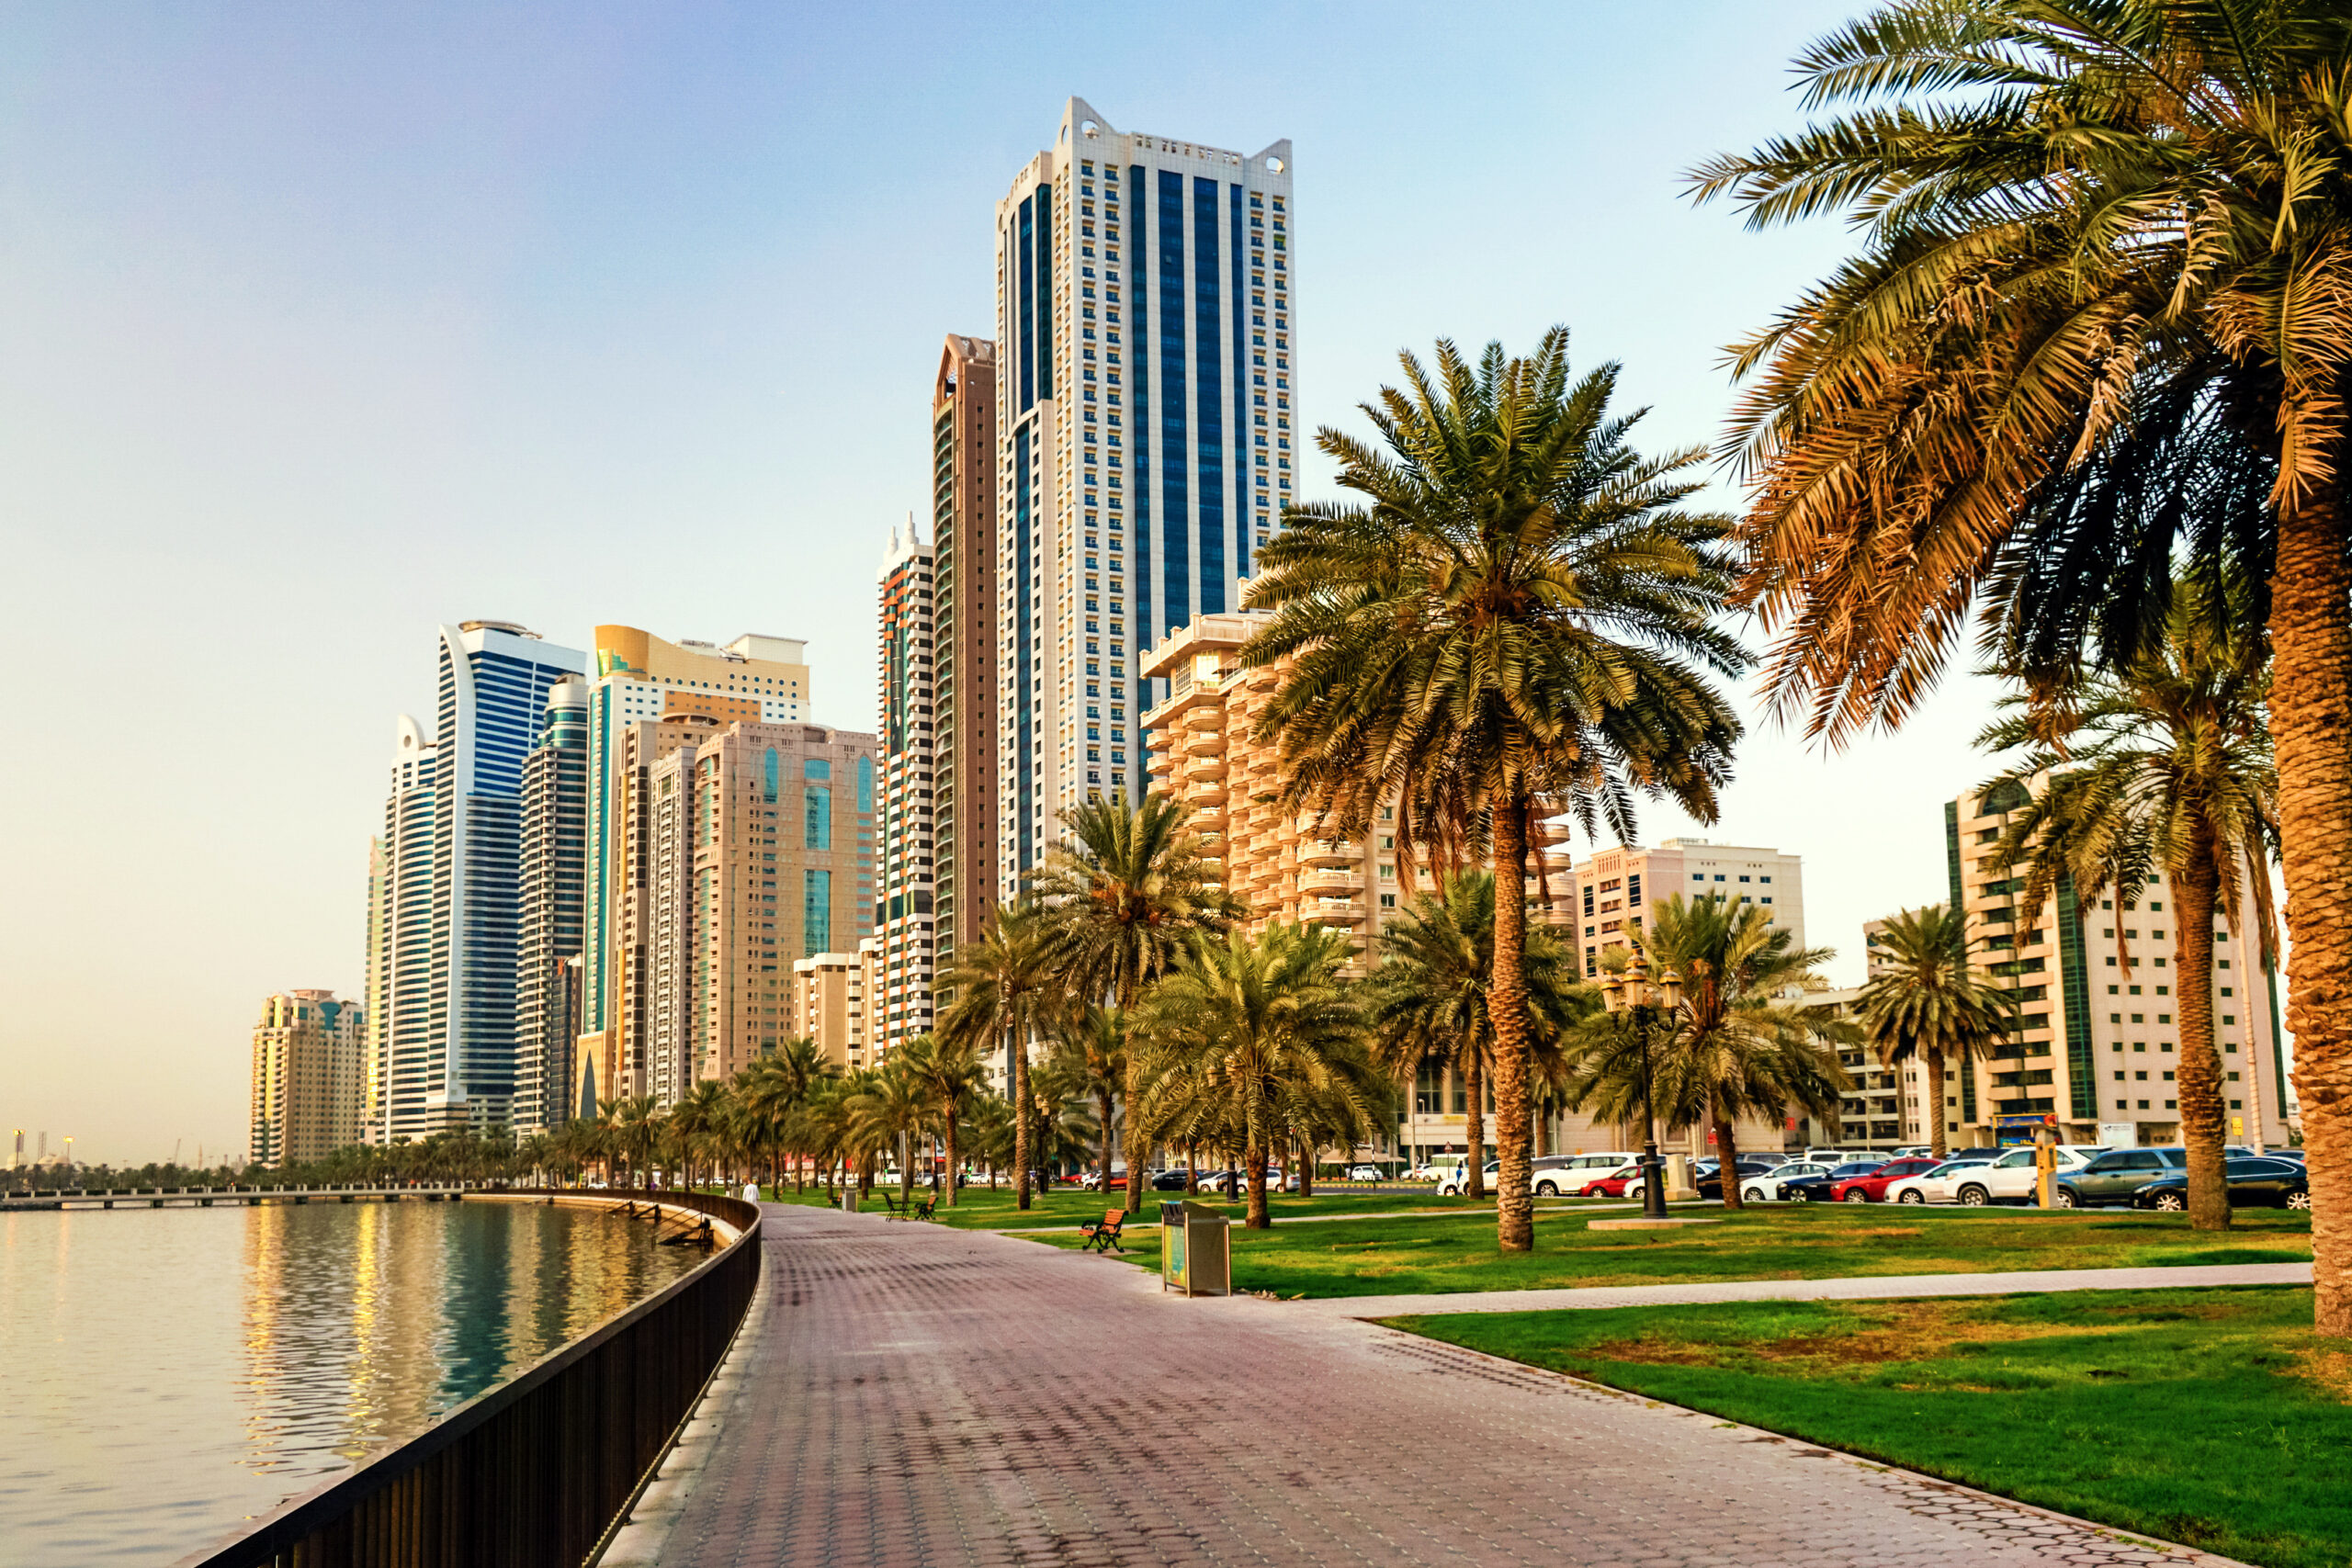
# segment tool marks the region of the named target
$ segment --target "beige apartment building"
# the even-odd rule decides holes
[[[849,1073],[878,1064],[879,1056],[871,1000],[877,993],[881,942],[872,936],[859,942],[857,953],[820,953],[793,964],[792,997],[793,1034],[812,1040],[833,1066]]]
[[[2175,972],[2169,889],[2156,878],[2136,897],[2112,889],[2091,908],[2066,885],[2038,912],[2017,905],[2023,876],[2000,866],[1988,852],[2030,795],[2014,785],[1987,794],[1965,793],[1944,807],[1950,897],[1968,913],[1972,947],[2018,998],[2016,1040],[1949,1083],[1943,1113],[1949,1139],[1981,1145],[2021,1139],[2033,1121],[2054,1115],[2064,1141],[2146,1145],[2178,1142],[2177,996],[2186,984],[2210,985],[2224,1079],[2225,1131],[2232,1143],[2282,1144],[2288,1140],[2275,974],[2262,964],[2256,935],[2216,914],[2213,975],[2191,977]]]
[[[329,989],[297,989],[267,998],[253,1034],[249,1153],[254,1162],[272,1168],[313,1162],[338,1149],[360,1142],[363,1055],[367,1040],[363,1009],[356,1003],[338,1001]]]
[[[1274,921],[1322,924],[1350,931],[1363,951],[1378,930],[1383,911],[1395,911],[1401,893],[1393,833],[1361,841],[1317,836],[1311,815],[1281,809],[1274,748],[1252,741],[1253,726],[1281,678],[1279,667],[1243,670],[1238,649],[1268,618],[1262,612],[1202,615],[1143,654],[1140,673],[1169,683],[1169,695],[1146,713],[1148,790],[1180,801],[1190,809],[1190,825],[1221,871],[1225,887],[1248,905],[1252,931]]]
[[[644,1090],[663,1105],[673,1103],[700,1080],[725,1078],[790,1036],[793,963],[870,935],[875,894],[876,743],[874,736],[812,726],[737,722],[661,756],[647,771],[642,815],[642,882],[628,891],[641,944],[630,965],[641,973]]]

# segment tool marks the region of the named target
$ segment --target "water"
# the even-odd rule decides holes
[[[471,1201],[0,1213],[0,1568],[170,1563],[401,1438],[615,1314],[702,1259],[699,1250],[655,1247],[650,1224],[582,1207]]]

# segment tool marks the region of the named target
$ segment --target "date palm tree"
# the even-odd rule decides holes
[[[1608,412],[1619,370],[1611,364],[1572,380],[1566,329],[1555,327],[1524,359],[1491,344],[1476,366],[1442,341],[1433,372],[1403,355],[1406,385],[1364,406],[1380,446],[1325,428],[1317,440],[1363,503],[1294,507],[1287,529],[1262,550],[1247,602],[1273,616],[1242,650],[1245,664],[1283,666],[1282,682],[1261,715],[1260,739],[1278,741],[1285,799],[1360,837],[1380,806],[1395,802],[1400,850],[1423,849],[1446,869],[1483,848],[1508,895],[1498,899],[1490,997],[1499,1170],[1498,1240],[1506,1252],[1532,1247],[1530,1048],[1524,884],[1533,826],[1561,811],[1633,841],[1636,796],[1664,795],[1699,821],[1712,821],[1740,723],[1709,676],[1739,672],[1747,656],[1715,619],[1728,589],[1727,518],[1687,511],[1702,450],[1645,457],[1625,443],[1633,417]]]
[[[1936,905],[1900,911],[1884,922],[1875,942],[1883,963],[1862,989],[1856,1005],[1864,1038],[1885,1067],[1911,1060],[1923,1064],[1930,1151],[1939,1160],[1948,1154],[1945,1081],[1951,1063],[1965,1073],[1974,1060],[1989,1057],[2010,1032],[2018,997],[1971,962],[1965,912]]]
[[[1496,1036],[1488,1003],[1493,970],[1496,879],[1491,872],[1471,869],[1446,877],[1437,892],[1420,894],[1384,925],[1379,937],[1381,961],[1371,975],[1365,1003],[1376,1055],[1403,1086],[1413,1083],[1424,1064],[1449,1067],[1463,1082],[1468,1106],[1466,1195],[1484,1198],[1484,1110]],[[1558,1043],[1562,1032],[1595,1001],[1577,982],[1571,956],[1544,926],[1528,927],[1523,964],[1530,1013],[1536,1023],[1530,1047],[1538,1065],[1535,1079],[1555,1081]]]
[[[959,1141],[963,1122],[986,1086],[986,1076],[971,1040],[949,1041],[926,1032],[907,1042],[895,1054],[891,1062],[911,1080],[931,1110],[927,1125],[941,1134],[947,1170],[947,1203],[952,1207],[957,1205],[956,1179],[961,1168]]]
[[[2270,964],[2273,921],[2268,870],[2278,836],[2277,780],[2264,709],[2267,676],[2245,635],[2212,627],[2191,590],[2181,598],[2166,641],[2116,671],[2097,673],[2052,716],[2021,696],[1978,739],[1984,748],[2024,754],[1989,790],[2015,784],[2031,792],[1994,849],[1996,861],[2026,868],[2018,911],[2030,920],[2065,882],[2086,906],[2109,891],[2124,911],[2147,902],[2146,892],[2160,880],[2170,892],[2179,1053],[2177,1089],[2187,1157],[2188,1210],[2195,1229],[2225,1229],[2232,1223],[2225,1168],[2225,1090],[2214,1022],[2214,918],[2243,930],[2250,914]]]
[[[940,1038],[978,1056],[1001,1046],[1009,1050],[1011,1098],[1014,1110],[1013,1159],[1018,1208],[1031,1207],[1033,1156],[1029,1047],[1054,1002],[1063,992],[1062,971],[1057,959],[1046,912],[1032,901],[997,907],[980,938],[958,948],[954,967],[935,983],[954,998],[936,1027]]]
[[[1241,908],[1216,883],[1216,874],[1184,825],[1188,808],[1157,794],[1133,806],[1124,801],[1091,801],[1062,811],[1066,840],[1050,850],[1030,883],[1035,896],[1052,914],[1052,939],[1071,1008],[1104,1002],[1125,1012],[1133,1009],[1145,987],[1166,972],[1191,935],[1223,931]],[[1125,1149],[1129,1176],[1125,1206],[1133,1213],[1144,1206],[1139,1174],[1150,1156],[1135,1112],[1139,1096],[1132,1057],[1126,1092]]]
[[[1353,950],[1346,935],[1320,927],[1275,923],[1257,934],[1194,932],[1177,966],[1152,988],[1136,1013],[1136,1054],[1143,1058],[1143,1123],[1176,1142],[1220,1127],[1238,1130],[1248,1173],[1247,1227],[1267,1228],[1266,1169],[1286,1125],[1331,1116],[1336,1103],[1351,1106],[1366,1120],[1393,1103],[1389,1080],[1368,1051],[1362,1016],[1339,975]],[[1142,1186],[1131,1154],[1130,1189]]]
[[[1740,532],[1748,564],[1741,592],[1776,638],[1767,689],[1778,711],[1809,710],[1812,729],[1835,740],[1906,716],[1933,682],[1981,592],[1997,633],[2019,644],[2044,684],[2087,660],[2120,670],[2162,640],[2177,558],[2211,584],[2233,566],[2248,571],[2274,667],[2269,698],[2289,928],[2290,1025],[2312,1159],[2316,1327],[2352,1337],[2352,1020],[2342,976],[2352,969],[2352,522],[2342,499],[2352,368],[2352,128],[2345,106],[2352,18],[2339,0],[1900,0],[1819,40],[1796,62],[1810,105],[1838,111],[1804,131],[1694,171],[1697,194],[1729,197],[1759,227],[1838,211],[1860,224],[1860,252],[1733,353],[1749,385],[1733,425],[1754,500]]]
[[[1701,1126],[1712,1134],[1722,1172],[1722,1203],[1727,1209],[1740,1208],[1736,1122],[1744,1116],[1778,1122],[1792,1108],[1821,1119],[1834,1116],[1849,1082],[1837,1057],[1837,1043],[1859,1032],[1804,998],[1821,985],[1815,969],[1832,955],[1828,949],[1801,949],[1764,908],[1709,896],[1689,900],[1678,894],[1653,905],[1645,929],[1628,934],[1656,978],[1673,974],[1679,985],[1650,1044],[1650,1092],[1640,1082],[1640,1043],[1628,1032],[1622,1015],[1593,1018],[1574,1037],[1566,1102],[1612,1121],[1636,1120],[1649,1107],[1668,1125]]]
[[[1080,1098],[1091,1102],[1102,1136],[1094,1154],[1102,1191],[1109,1191],[1112,1157],[1110,1130],[1114,1124],[1114,1104],[1125,1091],[1128,1079],[1129,1053],[1126,1037],[1126,1015],[1118,1009],[1089,1005],[1074,1015],[1065,1015],[1053,1025],[1054,1051],[1047,1066],[1054,1078],[1053,1094],[1062,1098]]]

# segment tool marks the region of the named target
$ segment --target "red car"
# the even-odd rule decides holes
[[[1940,1162],[1923,1158],[1907,1158],[1889,1162],[1865,1174],[1838,1181],[1831,1189],[1832,1201],[1845,1202],[1885,1201],[1887,1187],[1895,1180],[1922,1174],[1938,1168]]]
[[[1587,1182],[1578,1190],[1578,1196],[1622,1198],[1626,1197],[1628,1185],[1638,1185],[1642,1168],[1636,1164],[1629,1164]]]

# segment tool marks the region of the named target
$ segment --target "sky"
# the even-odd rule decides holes
[[[1722,353],[1835,263],[1848,238],[1833,222],[1760,236],[1682,194],[1692,164],[1803,123],[1785,62],[1855,8],[1854,0],[1679,0],[1673,5],[853,6],[19,4],[0,8],[0,603],[18,714],[0,778],[0,1120],[116,1164],[243,1147],[251,1027],[266,995],[294,986],[359,989],[368,840],[380,819],[396,715],[428,709],[437,623],[514,619],[575,649],[603,622],[718,641],[749,631],[808,638],[820,722],[872,727],[875,576],[893,521],[929,514],[929,396],[944,333],[990,334],[992,205],[1080,96],[1113,125],[1249,152],[1292,139],[1302,423],[1363,429],[1356,405],[1440,338],[1521,348],[1565,321],[1580,365],[1621,360],[1620,406],[1647,409],[1633,439],[1653,453],[1715,443],[1734,392]],[[1839,949],[1829,976],[1858,982],[1861,920],[1943,896],[1942,801],[1992,771],[1971,748],[1992,688],[1958,673],[1905,729],[1832,756],[1758,719],[1713,826],[1647,808],[1645,840],[1683,832],[1803,854],[1809,936]],[[1328,465],[1308,465],[1304,494],[1330,495]]]

